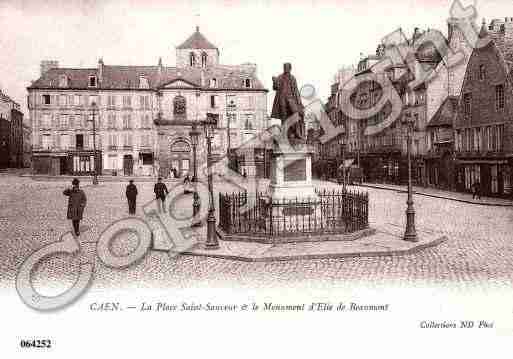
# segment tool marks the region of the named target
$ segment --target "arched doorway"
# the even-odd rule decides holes
[[[170,150],[171,154],[170,158],[171,158],[170,170],[176,169],[176,173],[177,173],[179,177],[184,177],[190,171],[191,159],[191,152],[189,143],[184,139],[178,139],[171,144]]]

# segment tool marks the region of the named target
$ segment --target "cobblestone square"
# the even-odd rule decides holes
[[[115,270],[105,267],[95,255],[95,244],[100,234],[112,222],[126,217],[128,209],[124,195],[125,182],[104,182],[95,188],[84,178],[81,183],[88,198],[80,239],[84,255],[95,262],[95,287],[121,287],[142,286],[187,288],[201,285],[255,287],[293,286],[308,283],[321,286],[370,286],[391,285],[412,286],[419,285],[436,286],[441,285],[457,290],[476,286],[484,290],[511,286],[513,275],[513,209],[506,207],[484,206],[421,196],[415,196],[415,208],[417,212],[417,229],[420,235],[424,232],[435,232],[448,237],[448,241],[435,248],[429,248],[413,255],[390,257],[302,260],[270,263],[249,263],[220,259],[186,256],[170,257],[166,252],[152,251],[139,263],[123,270]],[[16,176],[2,176],[0,183],[0,217],[1,245],[0,275],[4,286],[13,286],[16,269],[28,255],[38,248],[55,241],[71,227],[66,218],[66,197],[61,194],[69,183],[60,181],[39,182]],[[387,190],[359,188],[370,193],[370,226],[377,226],[398,235],[403,232],[406,194]],[[64,256],[56,255],[42,265],[36,272],[35,284],[52,282],[63,289],[75,279],[77,261],[71,261]],[[139,190],[137,216],[144,217],[141,206],[153,199],[153,182],[137,183]],[[131,251],[136,243],[128,234],[115,241],[113,249],[121,254]],[[191,196],[186,196],[176,202],[176,212],[183,216],[191,211]],[[229,191],[234,189],[225,184],[215,183],[215,190]],[[316,182],[317,188],[332,188],[338,185],[326,182]],[[206,231],[205,225],[200,231]]]

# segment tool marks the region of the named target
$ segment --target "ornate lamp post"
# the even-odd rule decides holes
[[[407,145],[408,178],[408,194],[406,216],[406,225],[404,237],[404,241],[417,242],[418,240],[417,235],[415,227],[415,214],[413,198],[412,182],[411,159],[411,150],[414,122],[412,119],[411,113],[408,110],[403,117],[402,122],[406,129]],[[408,102],[407,104],[407,109],[411,107]]]
[[[207,144],[207,157],[209,198],[209,208],[207,220],[207,232],[206,249],[219,249],[219,244],[217,238],[215,229],[216,223],[213,189],[212,162],[212,140],[214,136],[214,132],[217,125],[217,120],[214,114],[207,114],[207,119],[203,122]]]
[[[341,155],[342,160],[342,164],[343,188],[344,192],[346,189],[346,176],[345,157],[345,144],[343,138],[341,137],[339,141],[340,141]]]
[[[192,129],[189,133],[193,150],[193,175],[192,180],[194,188],[193,197],[193,214],[194,218],[199,212],[200,208],[200,203],[199,196],[197,192],[197,150],[198,138],[200,134],[200,130],[198,132],[196,123],[192,124]],[[193,227],[201,226],[201,220],[192,224]]]
[[[231,100],[229,104],[227,106],[227,155],[229,159],[231,147],[231,137],[230,133],[231,129],[231,120],[235,110],[235,104],[233,100]]]
[[[96,139],[96,124],[95,115],[97,110],[98,110],[96,102],[91,103],[92,111],[92,116],[93,136],[93,153],[94,163],[93,178],[93,182],[92,180],[93,185],[98,185],[97,170],[97,160]]]

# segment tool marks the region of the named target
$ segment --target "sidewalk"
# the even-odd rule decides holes
[[[406,242],[402,239],[403,229],[395,226],[390,226],[376,228],[376,233],[366,237],[351,241],[336,241],[314,242],[271,244],[225,241],[219,241],[220,248],[216,250],[206,250],[202,242],[206,236],[206,226],[195,230],[196,237],[201,240],[194,248],[180,254],[252,262],[288,261],[293,260],[363,257],[409,255],[425,249],[436,246],[446,241],[447,237],[438,234],[434,232],[418,231],[419,243]]]
[[[483,197],[479,200],[473,199],[471,194],[456,192],[440,190],[432,188],[427,188],[414,186],[413,189],[415,195],[420,195],[429,197],[446,199],[460,202],[467,203],[491,206],[513,207],[513,202],[512,200],[497,198]],[[395,191],[405,193],[407,192],[406,186],[402,186],[389,184],[382,184],[364,183],[359,186],[364,187]]]
[[[52,181],[65,182],[70,181],[76,177],[82,181],[92,181],[93,177],[89,175],[85,176],[59,175],[60,176],[42,175],[22,174],[21,177],[30,178],[35,181]],[[113,176],[101,175],[97,177],[99,182],[127,182],[132,179],[136,182],[156,182],[158,177],[150,176]],[[178,182],[182,181],[183,183],[183,178],[162,178],[166,182],[174,181]]]

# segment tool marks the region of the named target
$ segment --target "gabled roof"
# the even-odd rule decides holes
[[[177,49],[215,49],[217,50],[218,48],[210,42],[204,37],[204,35],[199,32],[199,27],[196,27],[196,31],[183,43],[181,45],[177,46]]]
[[[428,123],[427,127],[452,126],[453,120],[457,110],[458,102],[458,98],[454,96],[448,96],[442,104],[435,114]]]

